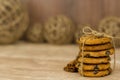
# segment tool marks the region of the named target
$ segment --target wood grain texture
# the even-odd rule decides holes
[[[75,21],[75,23],[80,24],[89,24],[93,26],[96,26],[102,18],[106,17],[107,16],[119,16],[120,18],[120,0],[92,0],[93,1],[89,0],[23,0],[23,3],[26,3],[28,5],[31,17],[31,21],[32,20],[43,22],[46,21],[49,17],[54,16],[59,14],[63,14],[66,15],[70,17],[72,17],[73,21]]]
[[[107,16],[119,16],[120,18],[120,9],[119,11],[120,7],[120,0],[113,0],[115,1],[111,0],[103,0],[103,5],[104,3],[103,7],[104,5],[104,15]]]
[[[117,49],[116,54],[117,52],[117,65],[116,69],[110,76],[99,78],[94,78],[82,77],[77,73],[70,73],[63,71],[63,68],[67,63],[75,58],[79,51],[77,46],[75,45],[58,46],[54,45],[42,44],[35,44],[25,43],[21,42],[23,43],[17,43],[13,45],[0,46],[0,80],[119,80],[120,76],[119,77],[120,71],[120,53],[119,55],[120,49]],[[112,57],[112,61],[113,63],[113,59]]]
[[[74,4],[73,15],[72,15],[75,21],[76,23],[77,21],[77,24],[85,25],[88,24],[95,26],[96,26],[96,23],[97,25],[100,19],[101,19],[103,14],[102,7],[102,0],[91,0],[93,1],[87,0],[78,0],[74,2]]]
[[[61,14],[66,14],[67,13],[69,9],[66,9],[70,3],[71,0],[30,0],[25,2],[24,0],[23,3],[26,3],[26,6],[27,4],[29,9],[30,15],[33,21],[40,20],[38,21],[44,22],[45,21],[50,17]]]

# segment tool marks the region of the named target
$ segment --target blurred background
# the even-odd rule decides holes
[[[59,44],[65,44],[76,43],[76,39],[83,35],[82,32],[83,27],[88,26],[98,31],[106,33],[111,36],[116,37],[120,37],[120,13],[119,8],[120,8],[119,4],[119,0],[93,0],[92,2],[89,0],[41,0],[16,0],[16,4],[12,3],[12,1],[1,1],[1,15],[2,19],[0,20],[1,24],[0,43],[3,44],[7,44],[14,43],[19,40],[23,40],[28,42],[41,43],[48,42],[46,43]],[[116,45],[118,48],[120,44],[119,39],[115,39]],[[4,25],[5,27],[7,24],[7,26],[4,30]]]
[[[43,24],[47,22],[51,22],[48,20],[52,17],[54,18],[56,16],[62,15],[66,16],[72,21],[73,25],[72,27],[74,27],[74,31],[73,33],[68,32],[72,37],[72,33],[73,35],[74,40],[75,40],[82,35],[82,28],[87,25],[91,27],[96,30],[107,33],[108,34],[115,37],[120,37],[119,31],[120,31],[119,25],[116,25],[120,23],[120,18],[119,20],[120,15],[120,11],[119,10],[120,6],[119,5],[120,1],[118,0],[92,0],[94,1],[86,0],[48,0],[23,0],[23,3],[27,6],[29,13],[31,23],[32,22],[36,22],[36,21]],[[52,30],[48,28],[49,30],[49,31],[43,30],[44,31],[48,32],[49,36],[51,31],[51,35],[52,34],[54,30],[52,32]],[[119,46],[120,44],[118,40],[115,40],[117,46]],[[56,24],[63,24],[67,22],[60,23],[56,21]],[[60,32],[62,31],[57,31],[58,29],[59,28],[55,28],[56,32]],[[52,43],[46,38],[45,38],[48,43]],[[60,35],[56,33],[57,34],[52,36],[56,37],[54,36],[60,36]],[[47,23],[50,25],[54,23],[54,21],[50,23]],[[65,25],[68,26],[69,24],[69,23]],[[66,32],[66,33],[63,34],[67,34],[67,29]],[[70,41],[71,43],[75,41],[71,41]],[[114,26],[114,30],[112,29]],[[51,38],[49,37],[49,39],[53,39]],[[53,41],[55,42],[54,39]],[[63,43],[62,41],[61,44]],[[63,36],[62,34],[61,36]],[[62,27],[61,28],[62,30]]]
[[[36,20],[36,19],[44,22],[47,19],[51,16],[59,15],[60,14],[64,14],[72,18],[75,23],[80,24],[89,24],[93,26],[98,25],[99,21],[105,17],[108,16],[118,16],[118,17],[120,16],[120,12],[119,10],[120,6],[119,5],[120,1],[118,0],[96,0],[98,1],[94,0],[93,1],[87,0],[48,0],[50,1],[46,0],[23,0],[23,4],[24,3],[28,6],[30,14],[30,16],[31,18]]]
[[[68,73],[63,71],[63,67],[70,61],[75,59],[79,52],[79,48],[76,44],[76,40],[80,38],[83,35],[82,30],[85,26],[88,26],[95,30],[106,33],[107,34],[114,37],[120,37],[120,0],[0,0],[0,80],[79,80],[79,79],[83,80],[83,77],[79,77],[81,76],[79,75]],[[119,53],[120,49],[116,49],[117,57],[115,58],[117,62],[117,70],[110,76],[105,78],[104,80],[119,80],[120,69],[120,55]],[[115,45],[117,48],[120,47],[120,39],[114,39]],[[113,60],[114,58],[112,56],[112,63],[113,65]],[[95,79],[96,80],[99,78]]]

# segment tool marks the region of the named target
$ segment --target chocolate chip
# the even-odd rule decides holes
[[[92,73],[97,74],[98,72],[98,70],[96,70]]]
[[[108,58],[109,62],[111,59],[109,56]]]
[[[74,66],[71,64],[67,64],[67,66],[72,67],[70,66]]]
[[[101,77],[104,77],[106,75],[101,75]]]
[[[86,57],[90,57],[90,54],[86,54]]]
[[[94,70],[96,70],[94,71],[99,70],[98,65],[95,65]]]
[[[109,56],[110,55],[110,51],[106,51],[106,55]]]

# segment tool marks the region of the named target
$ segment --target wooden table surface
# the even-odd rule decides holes
[[[78,47],[75,45],[55,46],[57,45],[40,44],[24,43],[22,42],[11,45],[4,45],[0,46],[0,80],[120,80],[120,56],[118,48],[116,52],[117,58],[117,66],[115,71],[109,76],[104,77],[100,78],[94,78],[82,77],[77,73],[70,73],[63,71],[63,68],[67,63],[75,58],[79,51]],[[112,60],[113,62],[113,57]]]

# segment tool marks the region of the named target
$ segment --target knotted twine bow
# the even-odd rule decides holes
[[[89,27],[84,27],[83,30],[84,36],[89,35],[93,35],[99,37],[104,36],[102,37],[107,37],[112,39],[112,43],[115,50],[116,48],[115,47],[114,38],[116,38],[120,39],[120,37],[115,37],[107,35],[108,34],[98,32],[94,30]],[[84,54],[84,47],[86,40],[87,40],[91,37],[89,37],[83,41],[81,53],[82,55],[81,68],[81,73],[83,77],[83,66],[84,56],[83,52]],[[116,56],[114,52],[114,58],[113,71],[115,70],[116,62]]]

